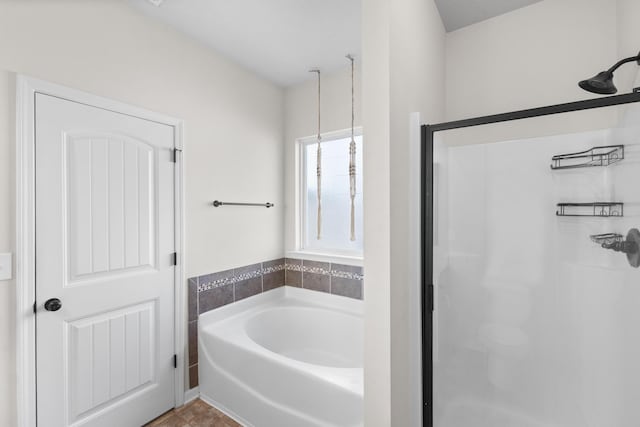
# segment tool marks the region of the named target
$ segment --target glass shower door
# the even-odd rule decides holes
[[[640,274],[637,242],[640,234],[640,107],[634,104],[626,107],[610,107],[597,110],[436,133],[434,139],[434,227],[433,244],[435,310],[433,314],[433,406],[435,427],[640,427]]]

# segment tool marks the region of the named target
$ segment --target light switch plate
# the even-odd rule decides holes
[[[12,253],[0,253],[0,280],[12,280]]]

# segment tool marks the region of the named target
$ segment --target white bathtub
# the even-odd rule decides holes
[[[223,411],[245,426],[268,427],[344,426],[363,426],[363,342],[362,301],[296,288],[282,287],[200,315],[199,320],[199,377],[201,398]]]

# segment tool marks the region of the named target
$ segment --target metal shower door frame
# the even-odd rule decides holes
[[[437,132],[499,123],[558,114],[615,106],[640,102],[640,90],[635,89],[632,93],[561,104],[480,117],[429,125],[422,125],[421,130],[421,273],[422,355],[422,386],[423,414],[422,423],[423,427],[433,427],[433,312],[435,308],[434,294],[433,261],[434,178],[433,174],[434,146],[434,137]]]

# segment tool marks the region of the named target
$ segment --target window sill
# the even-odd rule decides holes
[[[334,263],[339,264],[358,266],[362,267],[364,260],[363,256],[350,255],[332,254],[307,251],[289,251],[285,253],[287,258],[302,259],[313,261]]]

